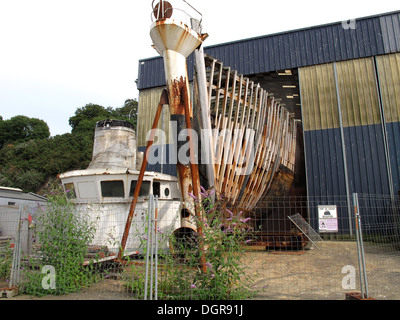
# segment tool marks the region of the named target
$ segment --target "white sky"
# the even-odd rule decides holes
[[[95,103],[107,107],[121,107],[126,99],[139,98],[135,82],[138,76],[138,60],[158,55],[151,46],[152,42],[149,35],[151,20],[151,0],[0,0],[0,114],[5,120],[17,115],[24,115],[41,119],[48,123],[52,135],[70,132],[71,128],[68,123],[69,117],[73,116],[78,107],[82,107],[89,103]],[[206,0],[187,0],[190,4],[203,14],[203,32],[210,34],[204,46],[263,35],[394,11],[400,9],[397,1],[375,0],[354,1],[292,0],[281,1],[237,0],[226,1]]]

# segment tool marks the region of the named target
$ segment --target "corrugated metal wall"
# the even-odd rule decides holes
[[[309,196],[346,196],[350,199],[352,192],[384,194],[397,193],[400,189],[400,11],[371,17],[356,19],[356,29],[344,28],[340,22],[332,24],[206,47],[204,51],[245,76],[298,67],[301,89],[305,157],[307,176],[307,187]],[[145,133],[150,127],[161,91],[160,87],[165,86],[164,67],[161,56],[139,61],[139,115],[141,119],[138,131],[138,145],[143,151],[145,143]],[[193,75],[193,56],[188,57],[188,71],[190,80]],[[344,216],[350,212],[341,212]]]
[[[152,127],[154,121],[154,117],[160,100],[161,94],[164,88],[164,87],[147,90],[141,90],[139,97],[138,111],[139,117],[137,129],[137,145],[141,147],[147,145],[146,139],[147,133]],[[169,135],[170,127],[169,125],[170,115],[168,106],[163,108],[164,115],[162,114],[159,121],[158,125],[158,129],[162,129],[165,133],[166,142],[164,143],[169,143]],[[156,140],[154,144],[159,144],[162,142]],[[164,121],[162,121],[164,117]]]
[[[286,32],[205,47],[203,51],[246,76],[254,74],[301,67],[373,56],[377,55],[400,52],[400,11],[376,16],[356,19],[355,29],[343,27],[341,22]],[[140,60],[139,65],[139,77],[138,86],[139,90],[165,85],[163,60],[160,56],[150,59]],[[193,57],[189,56],[188,63],[189,80],[193,75]]]
[[[376,57],[376,63],[378,71],[378,77],[382,102],[386,132],[391,169],[393,180],[393,186],[394,192],[398,192],[400,189],[400,53],[395,54],[385,55]]]
[[[400,137],[400,53],[300,68],[299,75],[301,92],[308,193],[310,197],[341,195],[351,197],[352,193],[387,194],[395,194],[399,191]],[[347,215],[348,211],[340,214]],[[342,225],[344,229],[349,227]]]
[[[151,171],[160,172],[176,176],[176,164],[169,164],[170,154],[175,151],[172,143],[171,145],[170,129],[170,114],[168,106],[164,106],[162,115],[161,116],[157,128],[161,130],[156,134],[155,141],[152,147],[146,170]],[[147,134],[152,127],[157,107],[159,103],[163,87],[140,91],[138,111],[139,117],[137,129],[137,144],[139,152],[145,152],[147,142],[146,140]],[[162,142],[162,135],[166,142]],[[158,161],[163,158],[165,160]]]
[[[299,76],[301,83],[301,90],[303,123],[306,164],[308,187],[308,194],[324,196],[333,195],[346,195],[345,179],[343,174],[344,169],[339,114],[333,64],[325,64],[321,65],[299,69]]]
[[[351,195],[353,192],[375,194],[390,194],[389,178],[387,168],[387,164],[385,156],[385,144],[382,126],[377,84],[375,74],[374,62],[373,58],[366,58],[346,61],[337,63],[337,74],[339,94],[347,163],[349,190]]]

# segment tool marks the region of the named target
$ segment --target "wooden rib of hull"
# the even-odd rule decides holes
[[[228,67],[224,67],[223,63],[211,57],[206,55],[205,60],[207,80],[208,106],[213,131],[212,138],[215,182],[209,182],[210,186],[214,185],[218,195],[224,196],[230,206],[246,211],[253,210],[262,197],[266,195],[277,182],[278,172],[283,169],[288,173],[293,175],[296,147],[296,125],[294,117],[274,98],[273,93],[268,92],[252,81]],[[293,179],[288,178],[280,183],[290,184]],[[246,168],[250,168],[246,174],[242,174]]]

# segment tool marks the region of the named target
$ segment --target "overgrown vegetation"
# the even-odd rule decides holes
[[[203,190],[204,200],[197,204],[204,215],[202,219],[196,219],[197,226],[203,229],[203,242],[201,242],[197,233],[193,233],[182,240],[170,235],[163,235],[161,241],[169,240],[172,252],[160,254],[158,273],[158,298],[174,300],[188,299],[195,300],[236,300],[249,298],[255,293],[252,289],[253,279],[246,273],[247,267],[244,262],[245,254],[244,244],[247,231],[246,219],[242,216],[241,212],[235,213],[220,206],[221,200],[213,206],[208,193]],[[144,264],[133,264],[126,286],[139,298],[144,298]]]
[[[43,186],[59,174],[71,170],[87,168],[91,160],[95,127],[96,121],[107,119],[123,119],[136,124],[137,101],[129,99],[125,101],[124,107],[116,108],[106,108],[92,103],[76,110],[75,115],[70,117],[69,122],[72,128],[71,133],[50,137],[49,127],[43,120],[21,116],[16,116],[4,121],[0,115],[0,186],[20,188],[26,192],[42,193]]]
[[[48,196],[49,201],[47,206],[42,213],[37,213],[38,216],[35,227],[35,239],[37,250],[33,255],[31,255],[24,268],[24,279],[22,289],[24,293],[38,296],[51,294],[56,295],[60,295],[80,291],[81,289],[91,285],[98,279],[98,275],[94,272],[93,263],[84,267],[84,262],[87,252],[88,246],[92,241],[96,231],[96,223],[88,216],[76,212],[72,204],[70,204],[62,192],[54,192]]]
[[[0,244],[0,281],[5,280],[9,280],[10,276],[12,261],[13,250],[10,246],[10,242],[11,241],[7,240],[6,241],[2,241]]]

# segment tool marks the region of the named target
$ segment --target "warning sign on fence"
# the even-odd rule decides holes
[[[329,206],[318,206],[319,226],[319,232],[324,233],[331,233],[338,232],[337,208],[336,205],[331,205]]]

